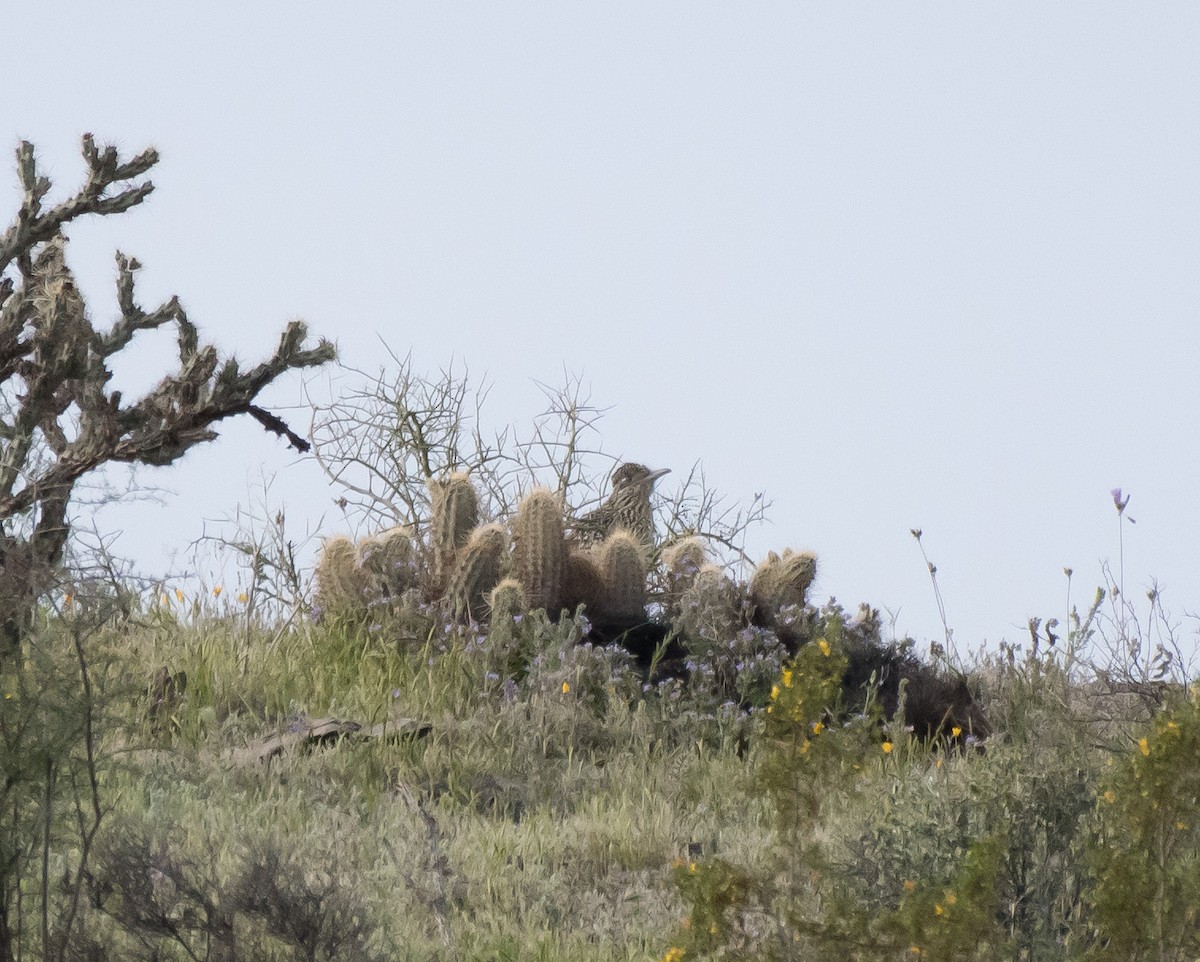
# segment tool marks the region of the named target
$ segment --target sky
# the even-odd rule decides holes
[[[457,362],[491,383],[490,420],[527,422],[544,404],[538,384],[578,375],[604,408],[603,445],[612,455],[682,472],[700,460],[711,486],[738,500],[765,492],[771,521],[748,537],[751,555],[789,546],[818,552],[816,596],[890,611],[896,632],[924,641],[943,637],[943,624],[913,528],[921,528],[957,645],[965,650],[1025,639],[1029,617],[1064,617],[1070,566],[1073,602],[1089,598],[1106,563],[1123,566],[1126,596],[1140,604],[1151,583],[1191,644],[1200,603],[1200,509],[1197,496],[1200,332],[1200,9],[1191,4],[1030,3],[260,3],[223,6],[112,2],[90,11],[54,0],[7,9],[6,73],[24,80],[0,107],[0,131],[10,147],[32,140],[61,197],[84,178],[78,138],[86,131],[131,153],[153,144],[162,154],[151,200],[124,216],[72,225],[69,257],[98,325],[115,316],[113,251],[138,256],[144,305],[177,293],[204,337],[248,360],[268,354],[287,320],[302,316],[354,368],[377,371],[389,348],[426,372]],[[142,479],[173,491],[161,503],[108,511],[101,520],[146,571],[185,570],[196,537],[256,498],[264,476],[294,532],[348,530],[322,472],[252,423],[233,424],[218,442]],[[150,387],[170,363],[171,335],[149,336],[117,372],[128,391]],[[263,397],[304,431],[304,378],[294,374]],[[0,219],[7,225],[19,204],[14,167],[0,156]],[[308,379],[308,397],[346,389],[354,375],[332,370]],[[1130,495],[1122,549],[1111,489]]]

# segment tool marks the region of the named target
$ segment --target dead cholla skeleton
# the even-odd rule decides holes
[[[117,252],[117,296],[121,316],[106,330],[94,327],[67,263],[64,227],[81,216],[119,214],[143,202],[154,188],[144,177],[160,159],[153,148],[123,162],[114,147],[97,145],[90,134],[83,137],[82,151],[89,173],[80,191],[48,210],[42,206],[52,183],[39,173],[33,146],[23,141],[17,149],[17,165],[24,196],[15,220],[0,238],[0,617],[4,618],[0,654],[13,647],[36,600],[50,588],[70,533],[68,509],[77,481],[110,461],[157,466],[172,464],[193,446],[217,438],[216,422],[246,413],[302,451],[308,446],[279,419],[253,403],[260,392],[287,371],[322,364],[335,358],[335,348],[323,340],[309,348],[306,325],[298,321],[288,324],[272,357],[245,370],[234,357],[221,358],[215,347],[204,343],[176,297],[148,312],[137,302],[134,279],[140,262]],[[141,332],[170,324],[178,331],[178,365],[151,392],[131,402],[109,387],[112,360]]]

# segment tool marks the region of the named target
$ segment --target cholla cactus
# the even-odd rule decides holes
[[[816,576],[817,557],[813,552],[795,552],[786,548],[781,556],[772,551],[759,566],[750,581],[750,594],[756,605],[775,611],[787,605],[804,606],[807,592]]]
[[[367,578],[372,593],[383,598],[397,598],[414,585],[416,578],[415,556],[413,542],[406,528],[398,526],[360,540],[357,551],[359,566]]]
[[[619,621],[643,619],[645,615],[647,567],[643,546],[634,535],[624,530],[618,530],[606,538],[600,550],[600,568],[603,578],[604,592],[599,606],[601,615]]]
[[[310,445],[277,417],[255,403],[261,392],[289,371],[324,364],[336,356],[332,345],[323,341],[307,347],[307,328],[298,320],[287,325],[272,356],[247,367],[204,342],[177,297],[148,308],[141,303],[136,284],[139,260],[117,253],[116,320],[100,329],[94,326],[68,263],[65,230],[80,217],[117,215],[141,203],[155,188],[144,176],[159,162],[153,149],[126,158],[86,133],[81,144],[87,171],[85,184],[53,206],[44,204],[53,184],[40,170],[32,143],[22,142],[16,149],[20,207],[10,226],[0,230],[0,555],[0,671],[19,653],[41,598],[62,583],[59,571],[72,531],[71,501],[77,482],[110,462],[162,466],[176,462],[193,447],[215,439],[227,418],[246,414],[305,453]],[[164,367],[153,388],[141,396],[114,388],[113,371],[141,332],[173,327],[177,336],[177,358]]]
[[[594,614],[602,603],[604,595],[604,579],[595,555],[589,551],[573,551],[567,555],[564,562],[560,601],[560,605],[573,613],[580,605],[584,605],[587,611]]]
[[[479,619],[487,612],[489,595],[503,578],[508,546],[507,533],[501,525],[491,524],[476,529],[463,549],[452,575],[446,597],[449,608],[454,617]]]
[[[456,563],[460,549],[464,547],[478,523],[478,496],[467,474],[459,472],[444,479],[430,479],[429,484],[431,503],[430,540],[433,556],[433,572],[435,584],[438,589],[444,588]]]
[[[365,608],[368,582],[367,576],[359,566],[354,543],[347,537],[338,535],[325,539],[315,573],[315,602],[318,607],[328,612],[348,614]]]
[[[562,504],[556,495],[545,489],[535,489],[521,502],[513,523],[514,543],[512,557],[513,574],[525,591],[530,610],[545,609],[548,614],[556,614],[561,596],[565,551]]]

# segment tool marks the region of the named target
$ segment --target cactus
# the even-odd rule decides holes
[[[430,479],[431,508],[430,544],[432,548],[434,581],[438,589],[444,588],[456,563],[459,551],[465,546],[478,522],[479,511],[477,494],[467,474],[458,472],[445,479]]]
[[[528,600],[523,586],[514,578],[508,577],[501,580],[491,592],[488,601],[490,615],[489,638],[490,645],[496,653],[500,653],[512,646],[515,619],[529,610]]]
[[[696,574],[691,583],[680,599],[679,610],[673,619],[674,627],[685,637],[693,642],[704,641],[711,643],[724,642],[734,637],[744,625],[742,597],[737,585],[727,576],[721,567],[706,563]]]
[[[547,489],[535,489],[521,502],[513,523],[513,574],[525,590],[530,610],[545,609],[548,614],[556,615],[561,596],[565,550],[562,506],[558,497]]]
[[[372,593],[389,598],[399,598],[405,591],[413,586],[415,579],[413,542],[404,526],[398,526],[360,540],[357,553],[359,566],[369,581]]]
[[[620,621],[637,620],[645,617],[647,566],[642,545],[634,535],[623,529],[615,532],[606,538],[600,550],[600,567],[603,578],[604,591],[599,608],[605,617]]]
[[[507,547],[507,535],[503,527],[497,524],[491,524],[476,529],[463,549],[452,575],[446,597],[449,609],[454,617],[479,619],[487,610],[487,601],[491,592],[503,578]]]
[[[590,552],[580,552],[569,552],[564,561],[560,599],[560,605],[573,613],[580,605],[584,605],[586,610],[594,615],[602,603],[604,594],[604,579],[600,568],[594,555]]]
[[[357,607],[365,608],[367,580],[357,561],[354,543],[346,536],[334,536],[325,540],[315,572],[316,585],[315,594],[315,603],[326,611],[348,613]]]
[[[773,552],[759,565],[750,582],[750,596],[759,608],[775,612],[787,605],[804,606],[807,592],[815,577],[817,556],[811,552],[795,552],[786,548],[782,556]]]
[[[699,537],[689,537],[666,547],[662,552],[661,557],[664,573],[663,598],[669,618],[673,619],[679,612],[682,598],[694,582],[699,572],[707,564],[704,542]]]
[[[487,645],[483,652],[488,670],[499,678],[511,678],[523,674],[527,666],[529,653],[522,650],[522,634],[516,623],[518,617],[528,610],[528,602],[524,588],[515,578],[510,577],[502,579],[491,592],[488,599],[490,614]]]
[[[813,621],[804,610],[807,592],[816,575],[816,555],[810,552],[794,552],[787,548],[781,556],[772,551],[760,565],[750,581],[749,590],[754,608],[753,624],[771,629],[790,650],[794,650],[809,639]]]
[[[510,623],[513,618],[530,610],[524,587],[516,578],[509,577],[501,580],[490,593],[488,601],[493,630],[499,623]]]

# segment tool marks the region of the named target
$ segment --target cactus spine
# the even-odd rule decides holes
[[[431,520],[430,541],[432,546],[435,585],[439,588],[444,588],[454,567],[460,550],[465,546],[478,522],[479,511],[477,494],[467,474],[458,472],[445,479],[431,479],[429,485],[431,500]]]
[[[446,596],[449,608],[454,617],[481,618],[487,610],[487,601],[491,592],[503,578],[507,547],[507,534],[504,528],[496,523],[476,529],[463,549],[452,575]]]
[[[561,595],[565,551],[562,506],[558,497],[547,489],[535,489],[521,503],[513,523],[513,574],[525,590],[530,610],[544,609],[550,614],[556,614]]]
[[[618,530],[606,538],[600,551],[600,567],[603,578],[604,590],[600,608],[606,617],[621,621],[641,619],[645,616],[647,566],[642,545],[634,535],[625,530]]]

